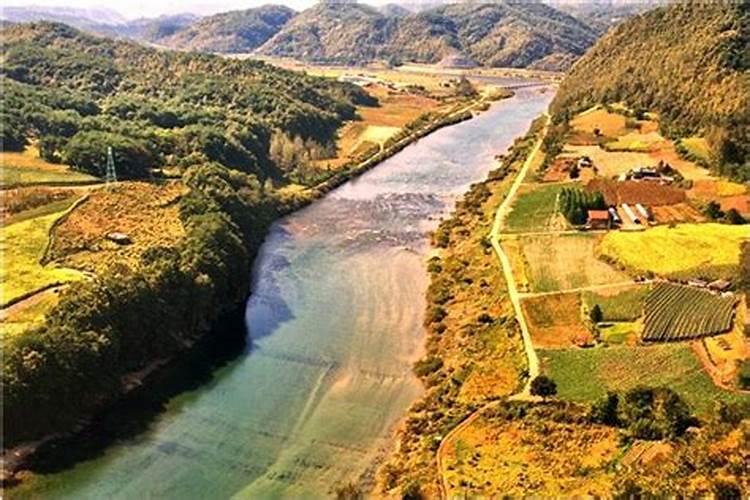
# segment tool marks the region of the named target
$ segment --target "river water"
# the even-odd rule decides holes
[[[411,371],[411,364],[422,355],[424,337],[422,326],[426,272],[427,235],[470,183],[481,180],[494,165],[493,156],[504,151],[547,106],[553,92],[532,88],[519,90],[515,97],[497,103],[476,118],[435,132],[308,207],[275,222],[255,264],[252,295],[245,311],[249,337],[246,349],[230,363],[218,369],[207,383],[172,398],[141,433],[116,441],[98,454],[61,472],[40,475],[15,492],[20,496],[91,499],[314,497],[330,495],[335,486],[369,473],[391,447],[394,428],[423,390]]]

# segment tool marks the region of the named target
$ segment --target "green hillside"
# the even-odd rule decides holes
[[[572,17],[544,4],[512,2],[452,4],[429,9],[416,14],[386,15],[375,9],[361,4],[322,2],[294,17],[286,26],[259,49],[262,54],[291,57],[318,62],[359,63],[382,59],[435,63],[450,55],[461,54],[482,65],[557,69],[566,68],[594,42],[596,35],[592,29]]]
[[[750,181],[750,65],[750,5],[721,3],[680,3],[654,10],[633,18],[614,28],[591,49],[573,68],[562,84],[551,106],[552,111],[559,120],[575,111],[600,103],[624,101],[630,106],[659,112],[666,133],[672,136],[703,135],[709,140],[713,153],[712,163],[721,173]]]
[[[91,36],[61,24],[37,23],[8,27],[0,32],[3,48],[2,63],[3,147],[8,150],[19,150],[32,139],[38,139],[43,156],[50,161],[63,161],[98,175],[98,153],[91,150],[106,143],[113,146],[124,174],[131,177],[144,177],[152,167],[178,167],[182,169],[208,160],[264,178],[282,176],[268,158],[270,134],[275,130],[321,144],[331,143],[341,122],[354,117],[356,103],[372,103],[372,98],[357,87],[287,71],[259,62],[232,60],[203,54],[160,51],[135,44]]]
[[[171,36],[160,38],[158,43],[176,48],[208,52],[239,53],[251,51],[265,42],[280,30],[295,14],[293,10],[283,6],[275,5],[267,5],[261,7],[247,10],[226,12],[200,19]]]

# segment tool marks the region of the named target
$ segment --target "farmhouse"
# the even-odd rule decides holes
[[[596,229],[608,229],[611,227],[611,223],[610,212],[607,210],[588,210],[587,225],[589,228]]]

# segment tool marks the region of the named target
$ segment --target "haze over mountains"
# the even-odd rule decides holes
[[[566,70],[612,22],[643,9],[643,4],[626,4],[620,8],[593,2],[590,8],[562,3],[561,10],[539,2],[500,1],[491,3],[465,3],[434,5],[421,3],[387,4],[376,7],[353,2],[322,2],[299,12],[278,4],[226,12],[200,18],[193,13],[127,20],[111,10],[40,7],[4,8],[2,17],[9,22],[24,22],[44,19],[66,23],[84,30],[108,36],[125,37],[176,49],[226,53],[256,53],[264,55],[281,56],[322,63],[359,64],[375,60],[434,63],[444,60],[459,66],[500,66],[555,70]],[[580,15],[580,19],[563,10]]]

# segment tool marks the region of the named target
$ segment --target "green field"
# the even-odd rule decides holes
[[[676,391],[700,414],[707,414],[718,401],[750,401],[750,396],[744,396],[717,388],[706,373],[688,345],[684,344],[667,344],[650,346],[615,346],[586,349],[548,350],[538,351],[545,373],[555,380],[560,398],[582,402],[591,402],[605,395],[607,390],[624,391],[639,385],[670,387]]]
[[[0,305],[4,306],[18,298],[49,286],[81,279],[82,274],[72,269],[60,268],[51,265],[41,266],[40,261],[48,241],[48,233],[52,225],[65,211],[62,211],[26,220],[0,228],[0,251],[5,259],[0,270],[0,284],[2,291],[0,298]]]
[[[613,293],[606,294],[598,292],[590,291],[583,292],[582,297],[583,302],[589,311],[595,305],[599,305],[603,314],[602,320],[615,322],[624,321],[633,321],[641,316],[643,308],[643,302],[651,287],[643,285],[641,286],[636,285],[611,292]]]
[[[575,185],[572,183],[566,184],[540,185],[532,187],[524,186],[519,193],[505,222],[505,230],[509,232],[520,232],[543,231],[549,228],[552,219],[557,212],[557,196],[563,188]]]
[[[26,167],[3,166],[0,178],[0,186],[38,185],[41,184],[85,184],[97,182],[97,178],[83,173],[70,170],[52,170],[38,169]]]

